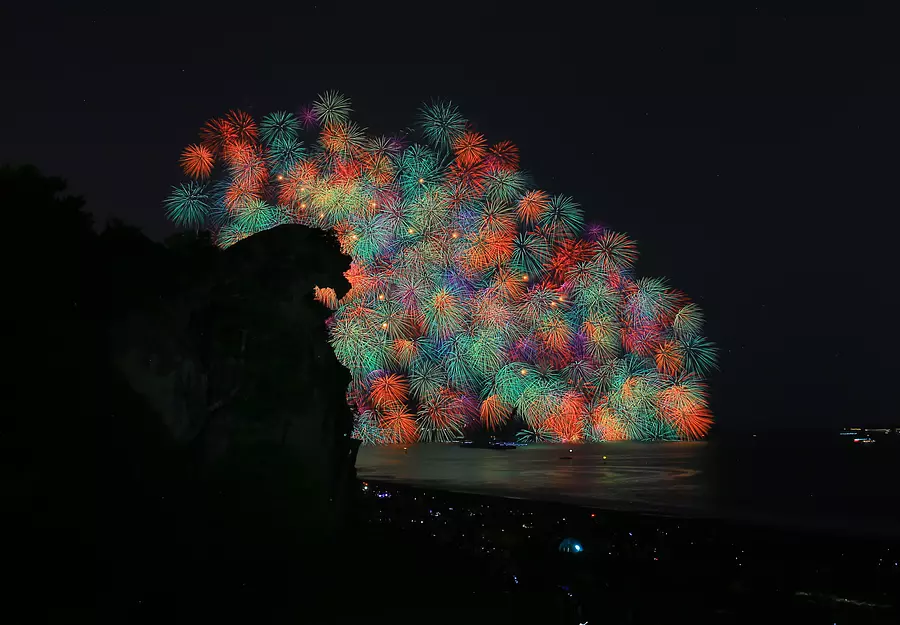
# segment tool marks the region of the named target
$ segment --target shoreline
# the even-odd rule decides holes
[[[383,488],[411,493],[421,490],[431,493],[440,493],[446,497],[472,498],[498,502],[505,501],[523,506],[571,508],[597,514],[675,522],[712,524],[730,527],[735,530],[799,535],[806,539],[810,538],[861,541],[875,541],[900,544],[900,523],[891,528],[883,527],[881,532],[874,532],[869,528],[850,527],[834,523],[812,526],[803,524],[802,519],[788,519],[794,523],[776,522],[770,516],[760,515],[755,518],[707,514],[697,514],[685,508],[683,513],[673,509],[657,509],[604,506],[602,501],[567,497],[539,496],[545,493],[537,492],[534,497],[519,496],[488,488],[481,490],[450,488],[441,483],[398,481],[380,476],[357,476],[358,481]]]
[[[844,539],[875,539],[900,543],[900,521],[893,524],[886,520],[881,524],[872,524],[866,527],[859,527],[850,522],[842,523],[836,519],[819,519],[817,524],[810,524],[808,518],[777,516],[773,514],[723,514],[705,513],[686,506],[682,508],[668,507],[649,508],[638,505],[631,507],[622,504],[620,500],[605,500],[578,497],[562,494],[552,494],[538,490],[532,492],[533,496],[526,496],[505,491],[502,487],[492,488],[488,486],[481,488],[452,487],[441,480],[398,481],[387,475],[358,475],[357,479],[387,487],[412,490],[421,489],[455,495],[504,500],[541,505],[558,505],[611,514],[632,515],[664,519],[718,523],[764,531],[775,531]]]
[[[877,449],[849,447],[836,440],[827,445],[797,446],[781,440],[776,446],[766,442],[746,441],[746,445],[699,443],[621,443],[578,447],[567,454],[567,446],[547,445],[508,451],[470,449],[462,451],[450,446],[411,446],[408,451],[394,448],[365,448],[357,458],[357,475],[362,479],[519,500],[558,502],[586,508],[708,520],[822,534],[864,538],[872,535],[888,540],[900,540],[900,520],[896,516],[900,495],[884,477],[900,469],[892,446]]]

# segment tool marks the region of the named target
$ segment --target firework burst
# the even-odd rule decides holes
[[[338,124],[347,120],[352,111],[350,99],[336,91],[329,91],[319,96],[312,107],[312,111],[315,115],[315,120],[320,124]]]
[[[604,226],[585,226],[581,208],[572,198],[535,189],[519,167],[519,150],[507,140],[492,144],[450,102],[434,101],[419,110],[419,129],[394,136],[371,136],[351,119],[350,99],[329,91],[295,114],[277,110],[257,121],[237,109],[207,123],[181,156],[180,167],[191,180],[175,188],[165,202],[166,215],[179,227],[210,230],[219,247],[229,247],[254,234],[290,222],[330,231],[353,261],[345,275],[351,287],[342,299],[328,286],[316,287],[311,296],[333,312],[327,325],[337,359],[352,372],[348,399],[355,408],[353,436],[368,444],[452,441],[470,427],[500,428],[512,422],[520,424],[519,440],[531,442],[612,441],[630,439],[695,439],[704,436],[713,422],[703,376],[716,368],[716,348],[703,334],[703,311],[663,279],[635,277],[636,243]]]
[[[199,178],[204,179],[209,177],[214,164],[214,159],[213,152],[208,148],[201,144],[193,144],[186,147],[182,154],[180,162],[182,168],[187,175],[193,178]]]
[[[466,120],[460,113],[458,108],[450,102],[435,101],[430,104],[423,106],[420,110],[419,120],[424,133],[427,139],[436,146],[446,149],[452,146],[454,142],[461,138],[465,132],[466,126]]]
[[[166,212],[167,217],[180,227],[197,228],[203,224],[210,209],[210,198],[205,186],[198,183],[190,182],[174,188],[172,193],[165,202]]]
[[[293,114],[279,110],[263,117],[260,126],[260,136],[265,143],[271,145],[281,142],[285,142],[296,138],[300,127],[300,122]]]

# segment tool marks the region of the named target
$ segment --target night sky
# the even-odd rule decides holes
[[[81,7],[71,14],[42,2],[34,15],[2,13],[5,30],[0,162],[35,163],[46,173],[68,178],[71,190],[84,196],[99,225],[112,216],[136,225],[158,241],[172,232],[160,205],[170,186],[182,180],[177,157],[205,120],[237,107],[258,115],[277,109],[295,110],[326,89],[338,89],[352,98],[355,119],[378,134],[409,127],[421,102],[436,96],[453,100],[491,142],[509,138],[521,148],[522,165],[547,192],[573,194],[590,218],[626,232],[640,243],[640,275],[664,275],[706,309],[708,335],[721,346],[721,372],[712,376],[713,406],[722,429],[831,426],[859,422],[900,424],[894,389],[899,381],[896,278],[898,69],[889,21],[859,12],[812,17],[751,3],[729,17],[693,17],[665,13],[649,5],[627,17],[540,11],[423,3],[407,10],[386,9],[392,3],[369,3],[365,10],[343,3],[298,3],[286,11],[271,3],[219,4],[209,11],[188,13],[179,5],[140,15]]]

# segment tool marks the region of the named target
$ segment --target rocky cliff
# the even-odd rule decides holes
[[[337,361],[327,340],[325,321],[331,312],[313,300],[314,286],[331,286],[341,295],[349,287],[342,274],[350,265],[332,238],[318,231],[292,224],[261,233],[215,255],[211,268],[185,280],[184,286],[148,308],[133,313],[111,330],[113,362],[131,387],[157,413],[174,440],[205,468],[252,457],[279,455],[290,459],[291,470],[303,491],[320,500],[331,499],[352,467],[351,414],[344,398],[350,374]]]

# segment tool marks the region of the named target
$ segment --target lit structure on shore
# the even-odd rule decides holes
[[[473,424],[496,430],[513,418],[522,421],[522,440],[579,442],[637,439],[691,439],[703,437],[712,423],[703,376],[715,366],[716,347],[702,335],[703,312],[663,279],[635,276],[636,246],[626,235],[593,224],[585,227],[582,210],[572,198],[539,190],[519,168],[519,150],[507,140],[492,144],[448,102],[433,102],[420,109],[418,134],[373,137],[349,118],[350,100],[331,91],[297,113],[275,112],[257,121],[241,110],[207,122],[197,143],[185,148],[180,164],[191,180],[175,188],[165,203],[168,217],[181,227],[210,229],[221,248],[280,224],[298,223],[332,232],[352,261],[346,276],[352,288],[342,299],[329,287],[316,288],[315,298],[334,312],[328,323],[336,357],[353,373],[348,398],[357,414],[353,435],[370,444],[452,440]],[[301,132],[312,132],[311,142],[303,141]]]

